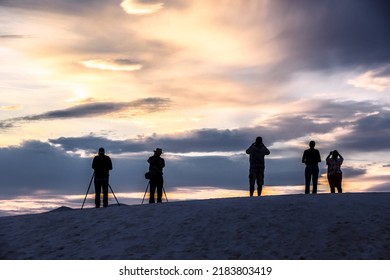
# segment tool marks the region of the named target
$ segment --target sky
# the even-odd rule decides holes
[[[0,215],[38,212],[61,205],[80,207],[92,174],[91,163],[99,148],[104,147],[114,163],[109,183],[120,201],[127,204],[141,203],[147,184],[143,176],[148,168],[147,159],[157,147],[163,148],[165,162],[165,189],[170,200],[242,196],[248,194],[248,177],[249,161],[245,151],[259,135],[271,152],[266,161],[264,195],[303,193],[304,183],[302,155],[311,140],[315,140],[322,157],[319,192],[330,192],[327,180],[325,159],[331,150],[337,149],[344,158],[343,171],[343,188],[345,192],[365,192],[390,191],[390,37],[388,33],[390,26],[390,3],[385,0],[325,0],[320,2],[307,0],[220,0],[216,1],[152,0],[0,0],[0,156],[2,179],[0,185]],[[87,202],[90,207],[93,202],[91,194]]]

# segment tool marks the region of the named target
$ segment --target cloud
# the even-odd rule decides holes
[[[346,177],[350,177],[348,178],[364,175],[368,172],[367,171],[366,169],[359,168],[347,167],[343,167],[342,170],[345,176]]]
[[[86,136],[78,137],[62,137],[55,139],[49,139],[49,142],[52,144],[61,146],[62,149],[69,152],[86,151],[91,154],[96,153],[99,147],[104,147],[107,153],[113,154],[134,153],[147,151],[151,151],[151,146],[145,143],[145,142],[133,140],[114,140],[99,136],[91,135]]]
[[[11,123],[1,121],[0,124],[0,131],[3,130],[5,130],[13,127],[13,124]]]
[[[288,62],[290,62],[292,67],[304,69],[316,69],[320,70],[333,69],[339,67],[351,67],[364,66],[370,68],[374,65],[379,65],[390,62],[390,54],[388,50],[390,46],[390,38],[386,35],[390,21],[386,11],[390,10],[390,3],[385,0],[374,1],[364,0],[358,2],[351,0],[342,1],[332,0],[321,1],[319,4],[309,0],[300,0],[292,2],[287,0],[273,2],[270,6],[273,19],[271,23],[279,34],[280,46],[287,50],[287,57],[281,62],[284,66],[290,68]]]
[[[167,109],[170,103],[170,100],[166,98],[161,98],[154,97],[150,98],[146,98],[128,102],[98,102],[83,104],[64,109],[51,111],[40,114],[26,116],[0,121],[0,127],[5,128],[12,127],[15,123],[24,122],[47,120],[94,117],[115,113],[125,110],[129,110],[134,113],[147,112],[155,112]]]
[[[266,145],[271,146],[277,143],[283,143],[294,140],[306,138],[310,140],[311,135],[317,135],[321,143],[321,135],[330,134],[338,130],[343,132],[334,140],[327,138],[323,140],[323,148],[329,148],[325,145],[334,145],[337,141],[337,146],[348,151],[377,150],[390,148],[387,137],[390,133],[386,128],[390,126],[390,113],[382,108],[382,106],[366,102],[357,102],[347,101],[341,102],[325,101],[311,106],[306,114],[286,115],[275,116],[255,126],[232,129],[197,129],[168,134],[153,135],[118,141],[111,140],[92,135],[71,138],[65,137],[49,140],[54,144],[60,145],[68,151],[89,150],[96,147],[101,143],[110,148],[111,152],[116,154],[145,152],[160,146],[171,153],[202,153],[225,152],[242,152],[252,143],[257,136],[262,136]],[[285,152],[283,147],[280,153]]]
[[[353,79],[348,80],[348,84],[352,85],[359,88],[365,88],[363,89],[373,90],[381,92],[390,89],[390,67],[388,66],[386,67],[381,67],[377,69],[374,70],[370,70],[364,73]]]
[[[3,171],[4,176],[2,182],[2,187],[5,191],[0,195],[31,195],[38,191],[43,190],[62,192],[74,191],[80,183],[78,176],[83,177],[83,173],[89,166],[84,159],[73,157],[47,143],[36,141],[27,141],[18,146],[14,146],[6,148],[0,148],[0,154],[2,158],[7,164],[3,166]]]
[[[347,150],[353,150],[363,152],[383,151],[390,150],[390,143],[388,140],[390,133],[390,111],[383,110],[375,114],[360,118],[353,124],[351,132],[339,138],[338,141],[343,148]]]
[[[291,119],[280,117],[267,125],[228,130],[209,129],[193,130],[185,133],[161,135],[124,140],[114,140],[99,136],[91,135],[80,137],[65,137],[50,139],[48,143],[36,141],[26,141],[19,146],[0,149],[0,157],[8,164],[3,167],[5,193],[9,195],[24,195],[43,191],[47,193],[78,194],[85,192],[92,171],[90,166],[92,157],[100,146],[105,147],[108,155],[112,157],[114,165],[111,180],[116,192],[144,191],[145,183],[143,175],[148,166],[146,160],[157,146],[164,149],[167,163],[165,174],[166,183],[169,188],[207,186],[247,190],[247,176],[249,165],[245,150],[258,135],[262,135],[268,146],[293,139],[311,132],[315,126],[316,133],[327,133],[334,127],[333,123],[318,124],[311,120],[299,121],[299,117]],[[303,185],[303,166],[300,160],[302,147],[287,146],[280,148],[271,148],[271,155],[266,158],[266,186],[292,186]],[[369,137],[373,138],[375,129],[385,126],[390,118],[384,112],[380,114],[360,117],[353,122],[353,128],[346,135],[335,140],[341,148],[350,151],[368,151],[361,146]],[[343,170],[348,179],[368,174],[366,169],[346,166]],[[376,142],[371,145],[369,150],[383,151],[389,132],[384,131]],[[366,132],[367,137],[355,137],[372,124],[372,130]],[[88,158],[77,156],[78,151],[87,151]],[[321,164],[321,173],[325,173],[325,165]],[[358,109],[363,104],[355,104]],[[353,139],[354,143],[346,141]]]
[[[178,112],[173,112],[166,127],[158,127],[159,134],[152,134],[151,128],[114,132],[130,139],[115,140],[85,131],[82,137],[73,130],[64,130],[45,143],[33,141],[25,142],[20,146],[0,150],[2,159],[11,164],[3,172],[7,177],[8,190],[28,193],[39,189],[75,192],[83,192],[91,173],[90,160],[77,156],[82,151],[91,156],[101,145],[114,157],[113,186],[124,192],[131,181],[131,188],[143,191],[146,184],[142,176],[147,166],[145,157],[157,147],[162,147],[166,152],[168,166],[166,176],[168,186],[207,185],[246,189],[248,161],[244,151],[258,135],[262,136],[267,146],[271,146],[271,156],[267,159],[266,184],[302,184],[302,165],[299,158],[309,139],[315,136],[320,149],[339,149],[347,159],[353,154],[388,151],[389,115],[385,97],[377,103],[349,101],[331,101],[318,97],[318,92],[331,92],[335,98],[346,98],[338,83],[335,87],[323,73],[315,73],[314,80],[304,74],[331,70],[362,74],[353,79],[358,88],[388,89],[390,57],[388,1],[323,0],[320,4],[309,0],[251,1],[174,1],[42,0],[6,1],[2,0],[0,6],[18,8],[5,11],[7,18],[25,18],[21,21],[10,21],[10,34],[23,34],[25,30],[34,35],[34,44],[21,44],[20,40],[13,40],[9,45],[24,57],[11,73],[9,67],[5,67],[5,80],[13,81],[16,71],[28,71],[14,82],[37,91],[43,89],[60,97],[69,97],[68,88],[64,89],[63,85],[74,84],[92,94],[107,94],[106,88],[116,87],[118,97],[128,96],[130,83],[137,96],[164,96],[167,92],[170,98],[145,98],[128,102],[89,102],[65,108],[60,105],[46,107],[34,114],[28,113],[0,121],[0,131],[5,131],[16,124],[46,120],[65,120],[91,117],[91,126],[85,118],[86,127],[94,127],[95,117],[102,116],[113,118],[128,112],[129,118],[147,112],[154,112],[177,106]],[[346,176],[366,176],[365,169],[345,167]],[[192,119],[204,117],[204,122],[178,124],[178,119]],[[84,66],[108,71],[93,73],[76,63],[81,61]],[[0,39],[23,39],[23,35],[3,35]],[[129,14],[142,11],[150,16],[133,16]],[[38,104],[47,95],[41,94],[34,104]],[[24,104],[39,96],[30,94]],[[134,71],[125,73],[118,75],[113,71]],[[16,104],[20,101],[9,101],[4,104]],[[296,100],[310,95],[304,102]],[[347,87],[355,93],[363,91]],[[12,98],[23,100],[25,95]],[[23,176],[19,176],[18,170],[23,170]],[[23,67],[31,62],[32,68]],[[26,134],[24,138],[37,136]]]
[[[386,182],[388,183],[384,183],[377,185],[376,185],[368,189],[368,191],[375,192],[390,192],[390,183]],[[389,182],[390,178],[388,178],[388,180]]]
[[[45,0],[25,0],[21,1],[7,0],[0,1],[0,6],[9,7],[28,10],[29,11],[42,11],[55,13],[62,14],[84,14],[90,10],[98,10],[103,9],[105,5],[107,5],[108,0],[83,0],[85,1],[69,0],[65,1],[59,0],[53,0],[49,1]]]
[[[32,38],[31,36],[27,35],[15,35],[9,34],[11,35],[0,35],[0,39],[19,39]]]
[[[142,68],[142,64],[133,62],[130,60],[124,59],[110,60],[106,60],[97,59],[93,60],[81,61],[81,64],[85,66],[85,67],[98,69],[102,70],[119,71],[136,71],[141,69]]]
[[[69,151],[88,150],[92,147],[96,148],[97,143],[102,143],[109,148],[112,153],[134,153],[148,151],[157,147],[161,147],[168,152],[173,153],[203,153],[244,151],[255,139],[258,135],[262,135],[265,143],[271,145],[279,141],[286,141],[312,133],[313,131],[318,132],[325,133],[330,131],[334,128],[334,124],[314,124],[311,120],[303,121],[300,116],[288,118],[281,118],[267,126],[246,127],[237,129],[206,129],[194,130],[175,134],[159,135],[154,135],[133,140],[131,139],[118,141],[101,138],[91,135],[82,137],[70,138],[64,137],[50,140],[51,143],[60,145]],[[301,122],[301,126],[297,127],[297,122]]]
[[[3,175],[2,180],[3,190],[0,194],[2,198],[6,197],[35,195],[39,198],[39,194],[52,195],[60,195],[85,194],[92,172],[91,166],[93,155],[86,158],[73,155],[69,153],[61,147],[53,144],[36,141],[27,141],[18,146],[0,149],[0,157],[8,164],[3,167]],[[245,153],[232,155],[228,154],[217,156],[213,155],[205,156],[175,155],[165,154],[166,166],[164,170],[165,186],[168,191],[172,191],[176,188],[181,187],[194,188],[194,192],[197,187],[220,187],[224,189],[247,190],[248,181],[249,158]],[[147,158],[152,155],[152,151],[141,154],[122,156],[118,156],[107,151],[113,162],[113,169],[110,173],[110,183],[116,193],[133,192],[141,192],[145,190],[146,182],[143,176],[148,167]],[[305,167],[301,162],[299,157],[286,157],[274,158],[272,156],[266,157],[265,182],[266,187],[281,186],[303,186],[304,180],[303,172]],[[364,174],[364,170],[356,170],[349,168],[343,168],[348,179]],[[325,164],[320,164],[321,173],[325,173]],[[96,141],[93,146],[100,147]]]
[[[390,64],[387,65],[382,67],[378,68],[375,74],[376,77],[390,77]]]
[[[82,194],[86,192],[92,172],[91,166],[93,157],[84,158],[70,154],[60,147],[47,143],[36,141],[25,141],[21,145],[5,148],[0,148],[0,157],[8,165],[4,165],[2,171],[3,175],[2,180],[3,189],[0,194],[1,198],[21,196],[39,196],[39,194],[52,195],[60,194],[65,195]],[[178,187],[200,187],[204,186],[219,187],[226,189],[247,189],[249,164],[247,155],[241,155],[232,156],[173,156],[165,155],[166,164],[165,173],[165,185],[168,191]],[[124,157],[120,157],[107,153],[113,161],[113,169],[110,173],[110,181],[116,193],[127,192],[144,192],[146,184],[144,174],[148,167],[147,158],[152,155],[152,150],[149,153]],[[302,167],[298,159],[272,159],[266,161],[266,180],[268,187],[289,182],[289,184],[300,184],[302,180]]]
[[[23,107],[20,105],[9,105],[7,106],[0,106],[0,110],[9,111],[17,110]]]
[[[267,146],[274,146],[273,156],[279,156],[288,157],[300,155],[302,147],[307,145],[308,141],[314,136],[322,149],[328,150],[336,148],[347,153],[355,153],[381,151],[390,149],[388,139],[390,123],[390,112],[384,109],[381,105],[365,102],[354,102],[350,101],[338,102],[329,101],[316,104],[304,115],[299,114],[290,116],[281,115],[265,120],[260,124],[249,127],[241,127],[234,129],[217,129],[213,128],[197,129],[167,134],[156,134],[123,140],[112,140],[92,134],[80,137],[63,137],[49,140],[53,144],[59,145],[67,151],[73,152],[82,151],[95,152],[97,147],[104,146],[113,154],[139,153],[151,151],[157,147],[161,147],[167,152],[173,154],[189,154],[194,153],[199,155],[217,153],[243,153],[248,146],[252,143],[257,136],[262,136]],[[298,141],[302,141],[302,144],[297,146]],[[359,171],[349,170],[354,174]]]
[[[386,12],[390,8],[387,0],[372,1],[362,0],[357,4],[352,0],[339,1],[335,0],[324,0],[319,4],[309,0],[298,0],[293,3],[287,0],[275,1],[260,1],[256,0],[240,1],[220,1],[211,3],[204,0],[186,4],[181,1],[135,0],[115,1],[91,0],[81,1],[39,0],[11,1],[0,1],[1,6],[22,8],[28,11],[48,11],[68,16],[81,15],[96,16],[92,11],[99,11],[98,17],[106,16],[110,18],[110,24],[106,26],[103,21],[99,21],[99,31],[91,37],[91,32],[96,25],[89,27],[84,24],[81,29],[77,23],[74,31],[77,35],[88,31],[89,40],[97,43],[87,45],[91,48],[120,48],[124,53],[126,49],[131,49],[136,40],[144,42],[163,42],[170,45],[180,45],[184,50],[192,50],[194,41],[198,43],[195,50],[199,52],[197,56],[191,51],[193,61],[197,61],[199,57],[214,59],[208,56],[209,51],[216,56],[226,57],[225,50],[233,56],[244,60],[243,51],[249,59],[241,62],[238,66],[264,66],[274,72],[280,71],[287,75],[293,70],[326,69],[343,66],[366,66],[370,68],[374,65],[389,62],[390,56],[388,52],[390,41],[387,30],[390,20]],[[167,2],[170,9],[167,17],[175,23],[184,20],[185,25],[176,24],[172,26],[168,25],[166,17],[150,18],[151,27],[143,21],[142,28],[125,28],[117,19],[123,19],[119,13],[122,9],[131,14],[147,14],[159,12],[164,8]],[[254,63],[252,54],[265,51],[259,63]],[[215,37],[224,41],[223,46],[214,42]],[[112,28],[112,20],[118,25]],[[177,12],[184,4],[186,8]],[[164,30],[164,26],[168,26],[170,30]],[[185,42],[179,39],[184,36]],[[203,57],[199,49],[204,51]],[[124,40],[125,36],[132,39]],[[197,18],[200,14],[202,21]],[[82,18],[75,18],[81,22]],[[172,38],[166,37],[172,34]],[[245,40],[246,43],[238,43]],[[243,19],[242,14],[246,15]]]
[[[148,3],[151,1],[139,0],[123,0],[120,5],[124,10],[126,13],[134,15],[146,15],[155,13],[162,9],[164,5],[165,4],[160,2],[158,3]]]

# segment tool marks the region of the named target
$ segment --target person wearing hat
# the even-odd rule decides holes
[[[157,203],[161,203],[162,202],[163,180],[163,169],[165,166],[165,160],[161,157],[162,153],[163,153],[161,148],[157,148],[154,152],[154,155],[150,157],[147,161],[149,163],[150,181],[150,194],[149,203],[155,203],[155,197],[154,199],[156,188],[157,190]]]
[[[103,206],[106,207],[108,206],[108,198],[109,176],[109,170],[112,170],[112,164],[111,160],[109,156],[105,155],[105,151],[104,148],[100,148],[97,156],[94,157],[92,165],[92,169],[94,169],[94,173],[95,179],[94,177],[95,191],[95,204],[96,208],[100,208],[101,198],[100,200],[101,190],[103,190]]]

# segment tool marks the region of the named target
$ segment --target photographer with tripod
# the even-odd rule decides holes
[[[95,179],[94,177],[95,191],[95,207],[99,209],[101,201],[100,194],[101,196],[101,190],[103,190],[103,207],[108,207],[108,199],[109,177],[109,171],[112,170],[112,164],[111,160],[109,156],[105,155],[105,151],[104,148],[100,148],[97,156],[94,157],[92,165],[92,169],[94,169],[94,173]]]
[[[147,161],[149,164],[149,173],[148,171],[150,178],[150,194],[149,203],[155,203],[155,198],[154,200],[155,193],[156,188],[157,190],[157,203],[161,203],[162,201],[163,183],[164,183],[163,178],[163,169],[165,166],[165,162],[163,158],[161,158],[162,152],[162,148],[158,148],[154,151],[154,155],[150,157]]]

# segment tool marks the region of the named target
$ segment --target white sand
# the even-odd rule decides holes
[[[58,211],[40,214],[4,217],[0,217],[0,259],[107,259],[140,259],[144,260],[159,259],[194,259],[198,260],[217,259],[277,259],[390,259],[390,193],[352,193],[344,194],[293,195],[237,198],[172,202],[152,205],[114,206],[108,208]]]

